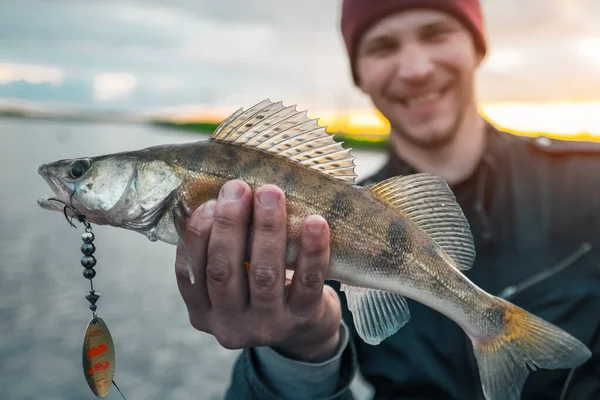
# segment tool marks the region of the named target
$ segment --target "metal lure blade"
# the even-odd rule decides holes
[[[115,372],[115,351],[112,338],[107,326],[101,318],[95,318],[90,321],[87,327],[84,340],[82,353],[83,369],[87,382],[91,390],[97,397],[102,398],[107,395],[112,384]]]

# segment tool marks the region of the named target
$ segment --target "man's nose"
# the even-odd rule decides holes
[[[409,81],[421,81],[428,78],[432,73],[434,69],[434,65],[427,51],[418,45],[408,45],[402,49],[397,58],[397,74],[401,79]]]

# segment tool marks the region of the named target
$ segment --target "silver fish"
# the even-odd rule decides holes
[[[469,226],[446,181],[436,176],[424,173],[392,178],[364,188],[355,185],[354,158],[313,119],[294,108],[266,100],[246,110],[238,110],[221,123],[209,140],[184,144],[157,146],[129,152],[58,161],[40,166],[39,171],[59,199],[73,204],[93,223],[110,225],[139,232],[154,240],[177,244],[181,239],[180,230],[194,208],[215,197],[226,181],[237,178],[246,181],[254,189],[268,183],[280,186],[286,195],[288,223],[288,265],[292,268],[298,252],[300,224],[310,214],[321,214],[329,223],[331,231],[331,264],[328,279],[339,281],[348,301],[358,333],[365,342],[376,345],[403,327],[410,317],[406,296],[434,309],[456,322],[472,342],[486,399],[518,399],[529,372],[528,367],[552,369],[577,367],[591,356],[590,350],[570,334],[522,309],[479,288],[461,272],[471,267],[476,255]],[[45,198],[38,201],[42,207],[57,210]]]

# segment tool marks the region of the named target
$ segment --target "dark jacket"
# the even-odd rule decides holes
[[[600,399],[600,340],[597,329],[600,325],[600,143],[551,140],[545,137],[525,138],[498,131],[489,124],[487,149],[479,167],[468,180],[452,188],[468,220],[474,237],[477,255],[474,267],[465,273],[473,282],[489,293],[502,297],[569,332],[593,349],[593,358],[573,373],[567,399]],[[351,332],[351,344],[345,353],[338,399],[352,399],[348,384],[357,363],[364,379],[374,387],[376,399],[484,399],[470,340],[458,325],[438,312],[408,299],[411,317],[408,323],[394,335],[377,346],[367,345],[356,335],[343,293],[336,282],[327,282],[338,290],[343,304],[343,317]],[[530,373],[522,393],[522,399],[559,399],[570,370],[539,370]],[[388,162],[378,173],[360,183],[366,185],[393,176],[418,172],[390,152]],[[596,329],[595,342],[591,343]]]

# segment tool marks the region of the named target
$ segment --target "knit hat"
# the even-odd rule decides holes
[[[354,82],[358,84],[354,63],[356,46],[361,36],[369,27],[380,19],[392,13],[411,8],[433,8],[450,14],[463,23],[472,32],[477,50],[484,56],[486,52],[486,43],[482,17],[479,0],[343,0],[341,22],[342,33],[350,61]]]

